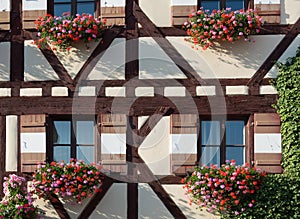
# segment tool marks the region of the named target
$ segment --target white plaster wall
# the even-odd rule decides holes
[[[171,117],[167,116],[162,118],[159,122],[146,138],[142,144],[139,149],[139,153],[144,160],[155,175],[165,175],[170,174],[170,151],[169,147],[170,143],[170,118]],[[139,118],[139,123],[144,123],[141,121],[147,118]]]
[[[96,65],[86,79],[91,80],[105,80],[112,79],[110,80],[117,79],[125,79],[125,39],[123,38],[116,38],[112,43],[109,48],[105,51],[103,55],[97,63]]]
[[[171,26],[171,0],[143,0],[139,2],[140,7],[156,26]]]
[[[292,57],[294,57],[296,54],[297,50],[300,45],[300,37],[299,34],[289,46],[287,49],[282,55],[279,59],[278,62],[285,63],[287,58]],[[269,78],[276,78],[278,74],[278,70],[276,66],[273,66],[266,76],[264,77]],[[300,6],[300,0],[299,2],[299,8]],[[299,14],[300,16],[300,11]]]
[[[22,3],[23,10],[47,10],[47,0],[23,0]]]
[[[183,37],[169,37],[167,38],[171,43],[181,54],[189,62],[202,78],[251,78],[251,77],[261,65],[284,36],[282,35],[272,35],[264,36],[251,36],[252,42],[245,42],[244,40],[240,40],[233,43],[223,42],[219,46],[205,50],[205,51],[200,48],[197,50],[192,48],[193,44],[185,41]]]
[[[65,68],[72,78],[74,78],[80,70],[88,58],[100,42],[101,39],[99,39],[98,42],[92,41],[87,44],[83,42],[80,42],[73,45],[70,51],[64,51],[58,50],[54,51],[57,57],[64,66]]]
[[[140,183],[139,182],[138,191],[138,197],[139,203],[138,208],[139,219],[169,219],[174,218],[168,210],[163,204],[148,184]]]
[[[202,211],[199,210],[196,205],[192,204],[193,205],[189,205],[189,201],[187,197],[184,195],[184,191],[182,187],[182,185],[163,185],[163,187],[170,195],[173,200],[182,211],[188,219],[215,219],[220,218],[212,214],[207,212],[205,209]]]
[[[6,116],[6,160],[5,158],[6,164],[6,171],[17,171],[18,150],[18,116],[14,115],[10,115]]]
[[[59,80],[58,76],[57,75],[42,53],[37,47],[38,46],[34,45],[32,40],[27,40],[29,41],[25,41],[24,56],[24,80],[27,81],[33,81],[54,80]]]
[[[10,0],[0,0],[0,11],[10,11]]]
[[[176,78],[187,78],[181,71],[167,55],[160,47],[153,38],[149,37],[139,38],[139,79],[153,79]]]
[[[38,133],[21,133],[20,139],[21,143],[21,153],[46,153],[46,134],[45,132],[42,132]]]
[[[111,187],[106,194],[102,200],[89,218],[90,219],[122,219],[126,218],[127,212],[127,184],[120,183],[116,183],[111,186]]]
[[[0,54],[3,54],[1,55],[0,56],[0,81],[8,81],[10,76],[10,43],[8,42],[0,42]]]
[[[300,13],[300,1],[298,0],[280,0],[281,8],[281,23],[286,24],[292,24],[296,22],[299,17]]]

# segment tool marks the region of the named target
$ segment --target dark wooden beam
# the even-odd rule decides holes
[[[127,80],[130,79],[135,78],[139,76],[139,51],[138,30],[138,23],[136,18],[134,14],[134,0],[126,0],[125,11],[126,36],[126,40],[125,61],[125,77]]]
[[[97,87],[100,83],[104,89],[106,87],[122,86],[126,83],[126,87],[134,87],[132,88],[141,87],[161,87],[163,88],[169,86],[179,86],[179,84],[186,87],[186,89],[193,88],[196,86],[200,86],[200,84],[192,84],[190,79],[158,79],[160,80],[152,79],[141,79],[143,80],[135,79],[129,80],[95,80],[81,81],[79,85],[88,86],[93,86]],[[42,88],[45,86],[55,87],[58,86],[65,86],[64,82],[58,81],[48,80],[50,81],[0,81],[0,88],[12,88],[16,87],[25,88]],[[249,80],[250,79],[240,78],[234,79],[205,79],[206,85],[225,86],[229,86],[246,85]],[[269,78],[264,78],[261,83],[261,85],[269,85]]]
[[[147,182],[158,197],[168,210],[173,216],[175,218],[186,218],[186,217],[181,210],[176,204],[160,183],[158,178],[154,175],[148,166],[140,156],[139,155],[136,159],[139,165],[138,166],[140,173],[139,177],[142,181]]]
[[[137,168],[136,159],[138,156],[138,147],[137,136],[138,122],[138,118],[134,116],[128,116],[127,118],[126,141],[126,152],[127,172],[127,176],[129,180],[129,183],[127,183],[127,218],[137,219],[138,217],[138,183],[136,182],[137,176]]]
[[[144,138],[143,139],[142,142],[144,139],[151,131],[162,118],[167,114],[170,109],[170,107],[160,107],[156,109],[153,115],[150,116],[143,125],[138,131],[139,138],[140,137]]]
[[[53,194],[52,193],[49,197],[49,200],[50,202],[53,206],[57,213],[61,219],[71,219],[71,218],[68,214],[63,205],[59,199],[57,195]]]
[[[192,83],[200,82],[201,84],[205,84],[205,82],[193,68],[185,59],[175,48],[164,36],[155,25],[146,15],[138,5],[134,3],[134,8],[133,12],[134,16],[138,19],[138,21],[143,27],[146,31],[157,43],[171,59],[181,71],[185,74],[187,78],[191,79],[195,82]]]
[[[298,18],[297,22],[293,25],[291,29],[280,42],[273,51],[267,58],[264,62],[252,77],[247,84],[249,87],[254,86],[261,83],[261,82],[265,76],[278,60],[298,35],[300,30],[300,18]]]
[[[15,0],[11,2],[10,22],[11,36],[10,57],[10,80],[13,81],[23,81],[24,79],[24,39],[20,38],[22,31],[22,0]]]
[[[182,182],[181,182],[183,178],[179,176],[172,175],[164,176],[156,175],[158,176],[155,176],[161,184],[182,184]]]
[[[83,210],[78,217],[78,219],[86,219],[90,216],[107,193],[108,191],[111,187],[113,183],[113,181],[111,178],[107,177],[105,177],[101,186],[101,192],[96,193],[91,199],[87,205]]]
[[[0,116],[0,152],[1,156],[0,163],[0,198],[4,197],[3,196],[3,186],[4,176],[6,169],[5,165],[6,159],[6,116]]]
[[[104,31],[103,36],[101,40],[98,45],[92,53],[79,71],[74,79],[74,82],[75,86],[80,82],[84,81],[85,80],[96,65],[97,63],[103,55],[106,49],[110,46],[113,41],[118,35],[122,30],[120,27],[119,31],[115,31],[111,29],[108,29]]]
[[[194,114],[196,109],[199,115],[211,115],[211,109],[213,109],[213,114],[222,114],[227,113],[227,115],[248,115],[252,113],[273,113],[277,111],[272,106],[277,100],[277,95],[262,95],[256,96],[240,95],[224,96],[198,97],[189,98],[183,97],[173,97],[170,99],[166,97],[157,96],[153,97],[127,98],[121,97],[111,98],[113,97],[79,97],[75,99],[68,97],[6,97],[0,98],[0,115],[5,115],[12,114],[16,115],[27,114],[41,114],[41,113],[57,115],[58,114],[87,114],[110,113],[112,112],[111,107],[113,103],[119,105],[114,108],[114,113],[123,113],[129,115],[135,116],[152,115],[158,107],[168,107],[176,114],[180,113],[176,106],[184,106],[184,113],[188,114],[190,113]],[[128,102],[132,103],[132,110],[128,111]],[[225,99],[226,106],[222,106],[220,103]],[[194,105],[190,104],[194,101]]]

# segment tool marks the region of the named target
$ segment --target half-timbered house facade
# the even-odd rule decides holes
[[[252,0],[194,0],[181,2],[173,0],[123,0],[117,5],[96,0],[0,0],[0,179],[13,172],[30,177],[38,162],[49,161],[67,161],[71,158],[81,159],[88,163],[101,162],[107,176],[102,187],[102,192],[89,199],[81,206],[64,206],[57,198],[53,197],[48,201],[39,201],[39,205],[47,212],[45,218],[209,218],[213,216],[190,207],[184,196],[180,181],[191,166],[199,164],[221,164],[233,158],[239,164],[249,163],[271,173],[280,173],[281,148],[280,119],[272,105],[278,98],[276,90],[270,85],[270,78],[275,78],[277,74],[275,63],[295,54],[300,42],[299,32],[300,24],[300,9],[298,0],[282,0],[274,3]],[[235,9],[254,8],[266,21],[259,34],[251,36],[252,42],[238,41],[231,43],[226,42],[206,50],[192,48],[192,44],[183,39],[187,36],[181,26],[191,12],[200,7],[220,9],[230,7]],[[59,15],[65,11],[75,13],[90,13],[106,19],[109,26],[104,32],[102,38],[97,42],[76,45],[68,52],[50,50],[46,48],[38,48],[32,43],[38,38],[33,22],[37,17],[47,14]]]

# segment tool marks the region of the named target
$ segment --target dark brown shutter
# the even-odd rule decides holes
[[[98,122],[100,126],[100,131],[101,135],[103,134],[107,134],[126,133],[126,115],[122,114],[102,114],[98,116]],[[126,154],[124,153],[118,153],[120,154],[112,153],[106,153],[101,151],[101,162],[105,170],[109,170],[109,171],[122,173],[126,172]],[[125,144],[124,147],[126,147]]]
[[[34,134],[39,133],[45,137],[46,128],[45,127],[46,115],[44,114],[40,114],[36,115],[21,115],[20,118],[21,143],[22,144],[26,143],[22,141],[22,133],[26,134],[27,135],[32,139],[36,137]],[[44,162],[46,158],[46,156],[45,152],[33,152],[35,151],[30,152],[31,150],[30,148],[29,150],[23,153],[21,153],[21,171],[24,172],[33,172],[35,171],[37,167],[37,163]],[[41,146],[40,150],[45,151],[46,151],[46,142],[43,142]],[[29,143],[28,147],[32,146],[30,142]]]
[[[180,115],[175,114],[171,115],[171,134],[181,134],[181,135],[188,134],[196,134],[197,136],[198,128],[198,117],[197,115],[189,114],[182,114]],[[176,153],[172,152],[170,156],[171,166],[172,173],[179,175],[184,175],[187,171],[191,169],[192,166],[195,166],[197,158],[197,154],[195,153]],[[196,147],[197,143],[197,142],[195,142],[195,146]],[[172,140],[172,135],[171,136],[171,142]],[[196,152],[198,150],[195,148]],[[172,144],[173,146],[173,141]]]
[[[281,153],[277,151],[273,152],[269,149],[272,148],[272,145],[266,145],[266,148],[268,148],[265,152],[261,152],[261,151],[258,147],[257,142],[255,142],[254,149],[254,157],[255,165],[256,167],[261,169],[270,173],[280,173],[282,172],[281,163],[282,155]],[[263,113],[261,114],[254,114],[254,134],[256,141],[259,136],[266,136],[266,138],[272,138],[272,136],[268,136],[268,134],[280,134],[280,118],[277,114],[273,113]],[[260,148],[264,147],[260,144]],[[281,147],[281,142],[280,145]]]

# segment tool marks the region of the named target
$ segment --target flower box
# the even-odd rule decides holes
[[[190,37],[185,39],[191,42],[202,47],[204,50],[213,45],[217,41],[227,41],[232,42],[243,38],[247,41],[249,41],[249,34],[259,33],[261,25],[261,20],[260,16],[256,15],[253,10],[244,11],[242,10],[238,11],[224,10],[214,10],[210,14],[208,10],[203,10],[201,9],[194,13],[190,14],[188,22],[185,22],[183,27],[187,32]]]
[[[38,165],[38,168],[33,175],[33,182],[32,186],[36,194],[42,197],[46,198],[52,193],[56,194],[61,198],[68,197],[72,197],[76,199],[78,204],[81,204],[84,199],[93,195],[93,194],[101,191],[100,186],[102,185],[103,175],[101,171],[101,166],[93,164],[87,164],[82,161],[78,161],[75,159],[71,159],[69,163],[59,162],[43,163]]]
[[[93,40],[96,40],[101,37],[102,33],[105,28],[105,20],[102,21],[98,19],[91,15],[82,13],[82,15],[78,14],[74,17],[67,14],[60,17],[53,16],[48,14],[43,17],[39,17],[35,22],[38,32],[37,34],[40,39],[36,41],[37,47],[48,47],[48,42],[52,45],[55,50],[57,47],[63,50],[69,50],[74,43],[81,41],[87,43]]]

